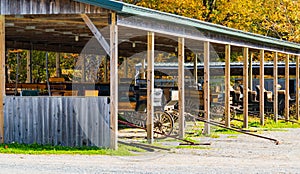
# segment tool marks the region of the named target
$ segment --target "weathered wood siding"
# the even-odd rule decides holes
[[[110,143],[109,114],[109,110],[108,97],[44,97],[40,96],[36,97],[15,97],[5,96],[4,119],[4,139],[5,143],[15,142],[29,144],[35,143],[42,144],[60,145],[67,146],[90,146],[109,147]]]
[[[6,14],[4,15],[13,14],[68,14],[93,13],[100,13],[106,11],[105,9],[90,5],[77,2],[70,0],[1,0],[1,4],[0,8],[1,14]]]

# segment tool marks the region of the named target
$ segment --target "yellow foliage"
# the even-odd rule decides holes
[[[300,21],[299,23],[300,16],[300,12],[297,11],[300,9],[300,1],[296,0],[201,0],[203,1],[195,0],[128,0],[125,2],[133,3],[137,5],[184,16],[223,25],[228,27],[264,35],[295,42],[300,42]],[[213,6],[208,6],[207,2],[214,4]]]

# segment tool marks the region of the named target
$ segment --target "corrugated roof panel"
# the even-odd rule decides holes
[[[217,33],[236,37],[240,37],[242,39],[248,39],[253,41],[262,42],[275,45],[280,46],[286,47],[294,49],[299,49],[300,53],[300,44],[295,43],[282,40],[257,34],[252,33],[230,28],[223,26],[194,19],[168,13],[158,11],[121,2],[117,1],[109,0],[74,0],[76,1],[93,5],[109,9],[115,11],[119,13],[126,13],[128,14],[149,17],[154,19],[166,21],[194,27],[205,30],[211,31]]]

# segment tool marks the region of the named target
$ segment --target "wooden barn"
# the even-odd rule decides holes
[[[298,44],[233,29],[197,20],[140,7],[113,0],[0,0],[0,14],[0,82],[0,136],[1,142],[11,143],[12,142],[50,144],[72,146],[80,146],[84,145],[101,146],[117,149],[118,135],[118,117],[120,110],[126,112],[132,108],[123,104],[120,99],[122,83],[126,79],[130,81],[125,92],[131,89],[131,80],[136,81],[137,75],[131,73],[131,69],[135,70],[135,66],[139,63],[143,64],[140,78],[145,80],[146,106],[143,111],[145,115],[144,119],[147,132],[147,138],[150,144],[153,140],[153,129],[157,126],[154,122],[156,108],[155,101],[155,81],[154,62],[161,61],[176,60],[177,64],[176,87],[178,94],[178,136],[183,138],[185,130],[185,112],[192,110],[186,102],[188,88],[186,83],[187,73],[191,73],[194,79],[194,83],[198,83],[197,63],[201,62],[203,66],[203,108],[205,120],[210,121],[213,98],[213,84],[215,79],[221,77],[224,88],[222,92],[224,95],[222,104],[224,108],[225,124],[230,128],[230,63],[232,52],[239,52],[243,58],[243,70],[241,76],[244,94],[251,88],[252,77],[251,70],[253,54],[260,58],[259,82],[259,88],[264,90],[264,58],[266,53],[274,55],[273,61],[274,65],[272,77],[274,79],[273,104],[274,119],[277,119],[278,94],[277,85],[278,81],[277,64],[279,55],[285,60],[285,94],[289,94],[289,62],[295,61],[296,70],[293,75],[296,80],[296,114],[299,119],[299,65],[300,45]],[[35,84],[32,80],[32,68],[34,63],[31,56],[32,50],[60,53],[69,53],[80,54],[81,63],[76,72],[85,77],[71,83],[70,90],[64,86],[51,89],[57,81],[58,85],[67,85],[57,78],[42,84]],[[27,62],[27,83],[21,84],[16,83],[8,84],[6,62],[8,50],[19,50],[28,50]],[[25,96],[8,95],[8,88],[20,88],[24,94],[29,89],[43,89],[48,90],[47,95],[39,96]],[[100,67],[99,62],[104,62],[104,75],[101,84],[108,84],[97,88],[98,81],[94,76],[98,71],[87,75],[86,70]],[[265,110],[264,91],[260,89],[259,96],[258,112],[263,125]],[[244,95],[243,99],[244,128],[248,127],[248,119],[249,95]],[[223,74],[214,75],[214,71],[210,71],[211,62],[223,61]],[[85,94],[68,96],[64,95],[55,96],[54,93],[70,93],[84,84]],[[185,71],[185,62],[190,60],[194,63],[194,70]],[[289,108],[289,99],[285,96],[285,107]],[[285,109],[285,118],[289,120],[289,109]],[[206,133],[210,132],[209,124],[205,124]],[[88,81],[93,88],[87,86]],[[48,53],[44,59],[47,61]]]

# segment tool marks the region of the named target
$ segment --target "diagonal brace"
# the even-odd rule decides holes
[[[86,14],[81,14],[81,16],[84,21],[94,35],[97,40],[103,48],[108,55],[110,56],[110,47],[108,43],[107,42],[104,37],[98,29],[93,23],[90,19]]]

